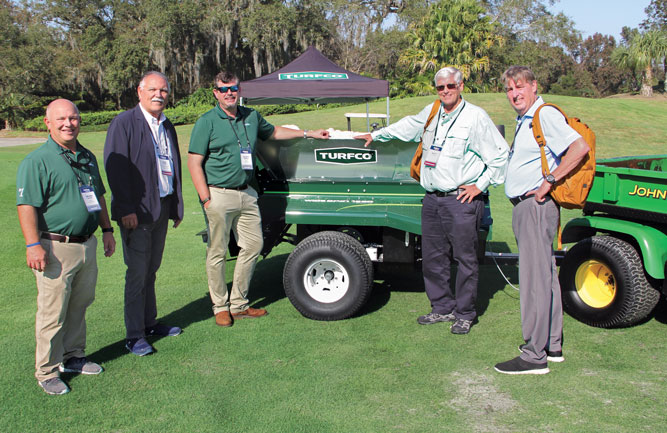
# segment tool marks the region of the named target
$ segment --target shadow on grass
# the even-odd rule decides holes
[[[211,302],[208,294],[191,302],[181,308],[170,313],[158,319],[159,322],[173,326],[178,326],[185,329],[190,325],[194,323],[209,319],[212,315],[211,310]],[[87,356],[99,363],[104,363],[118,358],[125,355],[129,355],[128,351],[125,347],[125,339],[110,344]],[[166,337],[148,337],[147,340],[152,344]]]
[[[375,279],[382,282],[375,281],[371,296],[365,305],[356,316],[362,316],[379,310],[389,302],[392,291],[399,292],[424,292],[424,296],[427,302],[424,286],[423,275],[419,266],[410,264],[392,265],[381,264],[376,266]],[[484,264],[479,267],[478,293],[476,303],[477,316],[482,316],[488,308],[490,300],[494,297],[497,292],[504,290],[507,283],[495,264]],[[512,284],[518,284],[518,264],[501,264],[500,267],[502,271]],[[494,251],[500,251],[509,252],[509,247],[505,244],[496,243]],[[456,280],[456,266],[452,265],[451,280],[452,286]],[[518,293],[511,289],[510,295],[518,298]]]
[[[256,308],[263,308],[285,297],[282,287],[282,268],[287,257],[287,254],[258,261],[249,292],[249,300],[251,305]],[[192,324],[210,319],[213,315],[212,310],[212,302],[209,295],[206,291],[202,297],[198,298],[178,309],[173,311],[162,317],[158,318],[158,322],[174,326],[179,326],[187,332],[187,328]],[[125,346],[125,338],[106,346],[86,356],[101,364],[129,354]],[[166,337],[148,337],[148,341],[152,344]],[[233,261],[229,261],[229,266],[233,266]],[[279,285],[274,284],[275,281],[281,281]],[[268,280],[272,284],[265,284]]]

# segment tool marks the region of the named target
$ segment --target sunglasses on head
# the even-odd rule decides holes
[[[442,91],[446,88],[445,87],[450,90],[452,90],[458,87],[458,84],[454,83],[447,83],[449,84],[436,86],[436,88],[438,91]]]
[[[225,92],[226,94],[228,90],[231,90],[233,92],[237,92],[239,89],[238,85],[234,85],[230,86],[225,86],[217,87],[216,89],[220,92],[224,94]]]

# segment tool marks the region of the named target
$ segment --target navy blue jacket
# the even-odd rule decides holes
[[[150,128],[138,104],[136,107],[120,114],[113,119],[107,132],[104,150],[104,162],[111,194],[111,215],[113,220],[119,221],[126,215],[136,213],[139,224],[150,224],[158,219],[161,211],[155,150]],[[182,220],[183,212],[181,160],[176,131],[170,121],[166,119],[164,126],[172,145],[174,169],[173,178],[174,198],[171,202],[169,219]]]

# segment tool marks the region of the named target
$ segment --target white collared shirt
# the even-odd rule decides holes
[[[173,159],[172,144],[164,126],[164,121],[166,121],[166,116],[161,112],[159,120],[148,112],[139,103],[139,106],[150,128],[155,152],[158,178],[158,186],[161,198],[173,193],[173,172],[174,168]],[[161,169],[160,160],[160,155],[168,157],[171,168],[171,175],[165,175]]]
[[[538,188],[542,184],[544,177],[542,170],[540,148],[533,135],[532,127],[534,112],[545,102],[539,97],[524,115],[517,118],[517,127],[508,165],[507,177],[505,181],[505,192],[507,197],[511,198],[521,196]],[[560,164],[561,157],[575,140],[581,137],[577,132],[568,125],[563,115],[553,107],[546,107],[540,111],[540,122],[546,143],[545,152],[547,163],[551,172]]]
[[[442,107],[424,132],[424,125],[431,111],[432,104],[427,105],[418,115],[405,117],[394,124],[372,133],[373,140],[388,141],[395,138],[405,141],[419,141],[423,135],[422,146],[425,153],[430,146],[436,143],[443,148],[435,167],[425,166],[422,157],[421,176],[421,185],[428,191],[452,191],[463,185],[475,184],[481,191],[486,191],[489,185],[498,185],[504,181],[508,152],[508,145],[487,113],[481,108],[463,100],[452,113],[447,114]]]

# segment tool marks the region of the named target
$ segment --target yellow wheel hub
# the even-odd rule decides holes
[[[614,299],[616,292],[616,282],[613,274],[609,267],[603,263],[595,260],[587,260],[581,264],[577,270],[575,277],[575,282],[577,291],[581,299],[587,304],[595,308],[602,308],[608,306]]]

